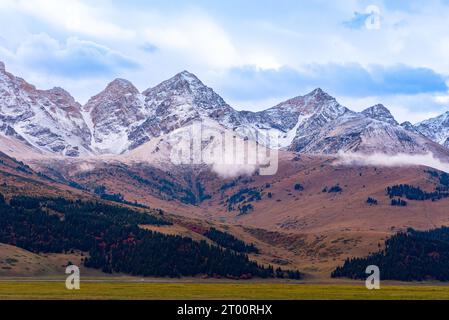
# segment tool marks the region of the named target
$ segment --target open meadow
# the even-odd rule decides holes
[[[230,282],[216,283],[210,282],[206,283],[174,282],[159,283],[155,282],[135,282],[107,280],[103,281],[81,282],[81,290],[67,290],[63,281],[6,281],[0,281],[0,299],[68,299],[96,300],[127,299],[154,300],[164,299],[171,300],[181,299],[198,300],[231,300],[235,299],[246,300],[280,299],[285,300],[371,300],[375,299],[388,300],[408,300],[449,299],[449,286],[434,284],[384,284],[380,290],[367,290],[363,283],[343,284],[278,283]]]

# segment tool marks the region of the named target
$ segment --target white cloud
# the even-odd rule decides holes
[[[204,14],[197,12],[190,12],[177,16],[159,16],[159,20],[149,21],[150,25],[145,28],[143,33],[145,38],[162,50],[176,50],[180,56],[187,56],[197,62],[201,62],[210,67],[227,68],[232,66],[238,64],[238,53],[229,35],[214,21]]]
[[[111,75],[116,69],[127,68],[134,68],[138,65],[135,61],[116,51],[91,41],[81,40],[75,37],[68,38],[64,44],[46,34],[42,33],[43,34],[33,35],[20,44],[14,55],[14,59],[23,67],[30,67],[36,70],[40,70],[46,73],[75,78],[81,77]]]
[[[277,70],[281,68],[282,66],[278,60],[274,57],[261,51],[249,56],[247,60],[249,65],[253,65],[254,66],[259,70],[268,70],[272,69]]]
[[[436,96],[434,99],[436,103],[449,105],[449,95],[438,95],[440,96]]]
[[[135,32],[131,30],[122,27],[104,18],[101,11],[105,8],[97,8],[91,4],[89,5],[79,0],[21,0],[2,0],[0,3],[0,9],[5,10],[14,11],[32,16],[54,25],[58,28],[63,28],[70,32],[74,32],[97,37],[105,37],[117,39],[128,39],[135,36]]]
[[[377,154],[349,153],[340,153],[337,160],[333,165],[345,165],[352,166],[356,165],[361,166],[373,166],[396,167],[425,166],[444,171],[449,173],[449,163],[448,163],[436,158],[432,153],[418,155],[400,154],[395,155]]]
[[[284,94],[245,97],[225,94],[228,80],[223,76],[232,68],[250,65],[259,70],[290,68],[304,71],[304,66],[315,64],[319,65],[337,63],[344,64],[357,63],[364,67],[374,64],[386,66],[400,63],[413,67],[427,67],[440,74],[449,74],[449,42],[447,34],[447,19],[449,7],[430,0],[425,5],[413,6],[392,5],[392,1],[376,1],[381,8],[382,22],[380,30],[348,29],[342,25],[357,12],[364,12],[367,2],[355,0],[325,1],[295,1],[280,5],[254,5],[231,0],[224,2],[168,3],[161,1],[118,1],[100,0],[96,1],[78,0],[0,0],[0,36],[6,41],[0,41],[0,60],[6,60],[9,69],[22,71],[20,75],[40,86],[49,84],[58,85],[57,80],[71,85],[77,98],[95,94],[98,86],[77,85],[77,74],[69,68],[52,70],[35,64],[25,67],[24,61],[34,61],[31,47],[23,45],[32,34],[47,33],[57,44],[48,43],[51,52],[59,52],[55,56],[47,55],[59,61],[72,57],[72,51],[87,53],[87,44],[78,43],[84,50],[70,48],[67,39],[83,39],[124,57],[139,62],[141,69],[111,68],[111,77],[126,77],[142,89],[160,82],[185,68],[198,75],[204,82],[225,95],[226,99],[252,109],[258,109],[276,104],[279,100],[291,97]],[[430,94],[421,96],[411,95],[363,97],[345,93],[334,95],[349,107],[355,109],[381,102],[390,108],[399,121],[406,120],[417,121],[444,110],[447,99],[442,92],[437,97]],[[309,87],[299,86],[294,88],[295,95],[308,92]],[[103,54],[95,55],[100,49],[93,49],[93,58],[102,61]],[[12,59],[17,50],[22,51],[23,59]],[[98,78],[96,82],[106,84],[108,80]],[[95,79],[89,78],[81,82],[90,83]],[[45,56],[36,45],[40,57]],[[149,50],[142,50],[149,42]]]
[[[121,53],[105,46],[100,45],[92,41],[81,40],[75,37],[69,38],[62,42],[58,41],[45,33],[29,36],[13,51],[0,46],[0,60],[5,62],[7,70],[42,89],[47,89],[57,86],[61,86],[70,92],[79,102],[84,103],[92,96],[104,88],[106,84],[116,77],[120,76],[125,72],[136,70],[138,66],[137,62]]]

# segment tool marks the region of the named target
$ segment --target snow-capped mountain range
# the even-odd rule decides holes
[[[0,134],[21,142],[41,154],[54,154],[73,157],[106,154],[118,155],[126,153],[150,141],[190,124],[195,120],[211,121],[243,137],[272,147],[317,154],[331,154],[350,151],[394,153],[423,153],[428,152],[449,154],[449,112],[434,119],[430,119],[414,125],[407,122],[399,125],[386,107],[380,104],[359,112],[354,112],[341,105],[331,96],[319,88],[306,95],[295,97],[266,110],[258,112],[238,111],[229,106],[220,96],[191,73],[184,71],[154,87],[141,92],[128,80],[117,79],[108,84],[106,88],[82,106],[67,92],[60,88],[40,91],[22,79],[6,72],[4,64],[0,62]],[[276,143],[268,142],[268,137],[277,137]]]
[[[440,116],[423,121],[415,125],[414,128],[427,137],[432,140],[444,146],[449,148],[449,111],[441,115]]]
[[[4,64],[0,62],[0,130],[5,135],[14,137],[42,152],[61,154],[68,156],[75,156],[90,153],[90,131],[81,113],[81,105],[67,92],[61,88],[55,88],[48,90],[38,90],[24,80],[6,72]]]

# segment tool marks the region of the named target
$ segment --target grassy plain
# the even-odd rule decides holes
[[[324,300],[369,300],[373,299],[392,300],[399,300],[410,299],[414,300],[437,299],[449,299],[449,286],[429,284],[393,284],[383,285],[380,290],[367,290],[363,283],[345,284],[269,283],[212,283],[168,282],[162,283],[115,281],[107,280],[103,281],[81,282],[81,290],[75,291],[67,290],[63,281],[7,281],[0,281],[0,299],[112,299],[137,299],[141,300],[178,299],[195,299],[218,300],[249,299]]]

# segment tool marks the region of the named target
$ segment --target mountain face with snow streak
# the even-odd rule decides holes
[[[296,145],[295,149],[300,149],[309,143],[312,139],[320,130],[323,125],[347,113],[353,112],[342,106],[332,97],[319,88],[306,95],[296,97],[283,102],[269,109],[258,112],[249,112],[243,111],[239,113],[240,119],[234,130],[241,135],[260,142],[275,148],[290,148]],[[268,137],[277,137],[272,141],[267,143]]]
[[[144,97],[132,83],[123,79],[115,79],[101,92],[90,99],[83,108],[86,121],[92,133],[91,147],[96,153],[105,154],[119,154],[129,149],[132,142],[129,137],[132,131],[141,123],[146,120],[146,110],[144,101]]]
[[[259,132],[271,132],[279,136],[279,146],[293,151],[316,154],[335,154],[339,152],[355,152],[396,154],[397,153],[425,153],[430,151],[438,154],[447,153],[444,149],[416,132],[411,132],[400,126],[385,106],[377,105],[366,109],[360,113],[353,112],[341,105],[331,96],[319,88],[308,94],[288,100],[270,109],[256,113],[244,113],[247,120],[237,131],[243,133],[251,130],[247,128],[250,122]]]
[[[406,121],[402,123],[401,122],[400,126],[407,130],[416,134],[422,135],[422,134],[411,122],[407,121]]]
[[[439,145],[421,135],[409,131],[397,125],[367,117],[359,113],[351,113],[338,118],[324,125],[320,131],[301,151],[307,153],[316,153],[333,154],[341,152],[353,152],[374,153],[395,154],[399,153],[412,154],[422,154],[431,152],[437,155],[447,155],[447,151]]]
[[[211,119],[226,127],[233,126],[239,122],[239,113],[232,108],[217,94],[210,88],[206,86],[194,75],[186,71],[184,71],[152,88],[148,89],[141,93],[127,80],[117,79],[110,83],[102,92],[91,98],[83,108],[87,115],[86,119],[92,131],[92,149],[99,153],[119,154],[127,152],[155,138],[187,125],[196,120]]]
[[[128,80],[117,79],[108,84],[104,90],[90,99],[83,107],[62,89],[40,90],[5,71],[4,65],[0,63],[0,134],[19,141],[41,152],[69,156],[110,154],[115,155],[126,153],[152,140],[189,125],[194,121],[205,121],[232,131],[242,137],[271,147],[316,154],[333,154],[343,151],[353,151],[395,153],[422,153],[430,151],[440,154],[449,154],[449,151],[432,141],[438,142],[448,147],[449,113],[414,126],[410,124],[399,125],[386,107],[382,105],[373,106],[359,113],[354,112],[339,104],[336,99],[318,88],[308,94],[287,100],[269,109],[259,112],[237,111],[230,106],[216,93],[191,73],[184,71],[154,87],[141,92]]]
[[[320,89],[315,90],[307,95],[294,98],[286,101],[270,109],[259,112],[236,111],[231,107],[216,93],[210,88],[206,86],[193,74],[184,71],[152,88],[146,89],[141,95],[130,83],[126,86],[110,85],[101,93],[92,98],[84,108],[89,114],[93,131],[93,150],[100,150],[99,146],[109,135],[114,137],[111,141],[116,147],[115,154],[127,152],[149,141],[153,138],[166,134],[190,124],[194,121],[211,120],[236,133],[251,140],[255,140],[265,144],[267,135],[279,137],[278,144],[271,146],[279,148],[288,148],[294,141],[305,145],[317,134],[324,124],[337,118],[346,113],[353,113],[339,104],[336,100]],[[123,116],[130,112],[131,116]]]
[[[354,112],[342,106],[332,97],[319,88],[306,95],[294,98],[282,103],[275,107],[256,114],[257,126],[271,130],[276,130],[280,132],[281,147],[294,151],[316,154],[335,154],[339,152],[360,152],[373,153],[377,152],[389,154],[402,153],[425,153],[430,151],[439,154],[447,152],[436,144],[417,133],[408,131],[399,125],[386,107],[382,105],[373,106],[359,113]],[[294,119],[298,119],[295,124]]]
[[[362,111],[361,113],[366,116],[370,118],[374,119],[394,125],[398,125],[398,123],[392,115],[390,111],[383,105],[382,104],[378,104],[374,106],[373,106]]]
[[[246,122],[242,121],[243,125],[236,130],[241,133],[252,131],[247,127],[252,123],[252,128],[262,132],[270,132],[279,136],[279,147],[295,151],[316,154],[335,154],[341,152],[355,152],[395,154],[399,153],[420,154],[430,152],[437,154],[447,154],[446,150],[423,136],[418,132],[408,130],[400,126],[385,106],[379,104],[366,109],[360,113],[353,112],[341,105],[331,96],[319,88],[308,94],[288,100],[270,109],[256,113],[245,112]]]
[[[76,156],[90,154],[90,131],[83,118],[81,111],[81,105],[67,92],[61,88],[55,88],[48,90],[38,90],[24,80],[6,72],[3,62],[0,66],[0,127],[4,135],[15,137],[37,150],[67,156]]]
[[[152,138],[165,134],[189,124],[195,120],[212,119],[225,126],[228,127],[238,123],[238,112],[232,108],[216,93],[210,88],[206,86],[194,75],[186,71],[184,71],[152,88],[147,89],[143,93],[147,115],[146,120],[131,130],[129,138],[132,142],[130,148],[132,149],[148,141]]]
[[[420,132],[420,133],[432,140],[448,148],[449,148],[449,111],[439,116],[423,121],[413,126]]]

